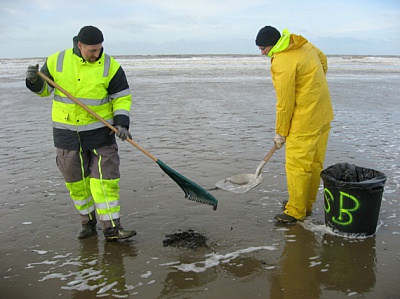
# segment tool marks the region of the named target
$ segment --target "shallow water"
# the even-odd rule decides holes
[[[2,138],[0,158],[1,197],[0,204],[0,298],[244,298],[399,298],[400,250],[399,194],[400,178],[400,106],[399,101],[400,57],[331,57],[328,78],[335,112],[325,166],[345,162],[381,171],[387,175],[376,235],[369,237],[338,236],[325,226],[322,187],[312,217],[295,225],[284,227],[274,224],[273,216],[281,211],[281,202],[287,198],[283,150],[277,151],[263,169],[264,182],[242,195],[213,189],[217,181],[239,173],[253,173],[261,160],[272,146],[275,116],[275,96],[269,73],[269,62],[262,56],[152,56],[118,57],[126,72],[135,99],[132,111],[131,130],[134,140],[173,169],[207,189],[219,200],[218,209],[185,199],[182,190],[151,160],[128,143],[119,142],[122,161],[121,172],[122,223],[127,228],[135,228],[139,234],[129,243],[105,243],[100,230],[97,237],[79,241],[75,238],[80,223],[56,165],[50,117],[51,100],[38,98],[24,87],[25,70],[28,64],[43,63],[43,59],[0,60],[0,105],[2,112],[0,134]],[[189,249],[162,246],[166,235],[191,228],[207,237],[208,248]]]

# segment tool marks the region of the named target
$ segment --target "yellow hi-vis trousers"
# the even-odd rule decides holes
[[[118,153],[118,148],[115,143],[114,145],[106,146],[88,151],[65,150],[57,148],[57,165],[63,176],[67,187],[76,209],[81,216],[82,220],[86,218],[92,218],[91,213],[95,208],[100,221],[111,221],[113,224],[113,219],[120,219],[119,184],[120,177],[119,168],[120,161]]]
[[[285,208],[285,213],[299,220],[305,217],[307,211],[312,211],[312,207],[316,200],[318,191],[320,184],[320,174],[323,169],[324,162],[330,128],[330,123],[320,129],[306,134],[289,134],[286,139],[286,162],[285,169],[286,167],[287,184],[289,196],[288,202]]]

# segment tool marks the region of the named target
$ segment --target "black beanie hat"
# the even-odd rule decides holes
[[[86,27],[82,27],[78,34],[78,41],[84,44],[89,45],[94,45],[102,43],[104,40],[102,32],[97,28],[93,26],[84,26]]]
[[[281,36],[280,32],[275,28],[271,26],[266,26],[261,29],[260,30],[256,38],[256,45],[265,47],[266,46],[272,46],[276,44],[280,38]]]

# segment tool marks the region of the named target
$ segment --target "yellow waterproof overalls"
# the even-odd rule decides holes
[[[271,58],[271,74],[277,97],[276,112],[276,133],[286,137],[286,170],[289,199],[285,209],[285,213],[297,219],[304,218],[307,211],[311,211],[317,196],[320,180],[320,173],[323,169],[323,166],[330,128],[330,123],[334,116],[326,76],[327,68],[327,58],[320,50],[310,43],[302,36],[291,34],[289,46],[285,50],[273,54]]]

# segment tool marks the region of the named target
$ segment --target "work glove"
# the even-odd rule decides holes
[[[286,140],[286,137],[284,136],[282,136],[278,134],[276,134],[274,138],[274,142],[277,148],[278,149],[282,148],[282,147],[284,144]]]
[[[126,140],[127,136],[128,137],[131,139],[132,139],[132,135],[130,133],[128,129],[123,126],[119,125],[115,125],[115,128],[119,131],[116,134],[117,138],[118,137],[122,140]]]
[[[34,84],[36,83],[38,78],[38,74],[37,73],[39,69],[39,65],[37,64],[35,65],[29,65],[26,72],[26,76],[27,80]]]

